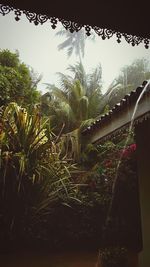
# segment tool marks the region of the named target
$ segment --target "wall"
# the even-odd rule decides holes
[[[149,267],[150,265],[150,119],[141,123],[137,126],[135,131],[136,135],[137,150],[138,164],[139,184],[140,198],[141,214],[142,226],[143,246],[143,250],[140,254],[139,261],[139,266],[142,267]]]

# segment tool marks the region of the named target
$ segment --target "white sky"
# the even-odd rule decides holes
[[[56,31],[60,29],[60,24],[54,31],[48,22],[41,25],[36,26],[28,21],[23,15],[18,23],[15,21],[13,12],[10,14],[3,17],[0,13],[0,49],[8,49],[13,52],[17,49],[19,51],[20,59],[26,64],[32,67],[38,74],[42,74],[43,77],[38,87],[38,88],[44,92],[45,85],[42,83],[53,83],[57,84],[57,78],[56,72],[68,73],[66,70],[69,64],[75,64],[78,59],[74,55],[68,59],[65,50],[58,51],[57,47],[59,43],[63,41],[65,37],[56,37]],[[115,37],[103,41],[98,35],[95,42],[88,40],[86,44],[85,55],[83,62],[86,71],[88,72],[99,64],[100,62],[102,66],[102,73],[104,84],[104,92],[107,88],[107,87],[118,74],[121,67],[131,63],[135,59],[144,57],[150,60],[150,49],[145,49],[144,45],[143,43],[135,47],[133,47],[124,40],[123,38],[121,44],[118,44]]]

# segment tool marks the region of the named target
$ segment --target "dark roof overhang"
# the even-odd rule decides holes
[[[125,1],[123,4],[122,1],[109,1],[109,3],[106,1],[86,1],[86,3],[81,3],[83,2],[78,0],[72,1],[44,1],[46,0],[38,1],[34,1],[6,0],[2,0],[1,4],[7,5],[15,8],[15,16],[19,19],[20,15],[18,9],[28,11],[30,12],[27,15],[28,19],[36,23],[42,23],[46,20],[46,17],[40,17],[35,14],[42,14],[54,19],[51,22],[54,29],[57,23],[55,19],[59,18],[65,28],[73,31],[77,31],[83,26],[88,26],[84,29],[89,33],[91,28],[89,26],[91,26],[95,31],[102,39],[109,38],[115,34],[119,43],[123,36],[127,42],[133,45],[137,45],[143,41],[147,49],[148,47],[150,37],[149,24],[149,10],[146,6],[141,4],[141,2],[136,1],[136,5],[133,1]],[[3,14],[8,12],[5,10]]]
[[[86,137],[90,142],[95,143],[99,142],[102,140],[106,140],[117,134],[117,133],[123,129],[130,128],[131,122],[133,126],[141,122],[146,119],[150,118],[150,85],[148,81],[144,81],[143,84],[129,94],[125,95],[125,97],[118,103],[106,114],[101,116],[93,123],[82,132],[82,135]],[[136,109],[136,104],[138,100],[138,104]]]

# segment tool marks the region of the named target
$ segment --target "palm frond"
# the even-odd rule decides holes
[[[53,90],[53,94],[56,98],[57,99],[59,100],[57,101],[63,102],[67,104],[69,104],[69,102],[68,95],[62,90],[58,88],[54,88]]]
[[[63,42],[62,43],[58,45],[58,49],[59,51],[67,48],[68,47],[72,47],[71,42],[72,41],[71,38],[69,38]]]
[[[69,46],[71,47],[68,47],[67,52],[68,58],[72,56],[71,55],[73,54],[73,48],[74,50],[73,46]]]

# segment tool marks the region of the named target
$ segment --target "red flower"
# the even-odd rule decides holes
[[[131,144],[130,147],[130,151],[134,152],[136,149],[136,144]]]
[[[136,144],[132,144],[130,145],[126,148],[122,150],[122,156],[125,157],[129,157],[136,149]]]

